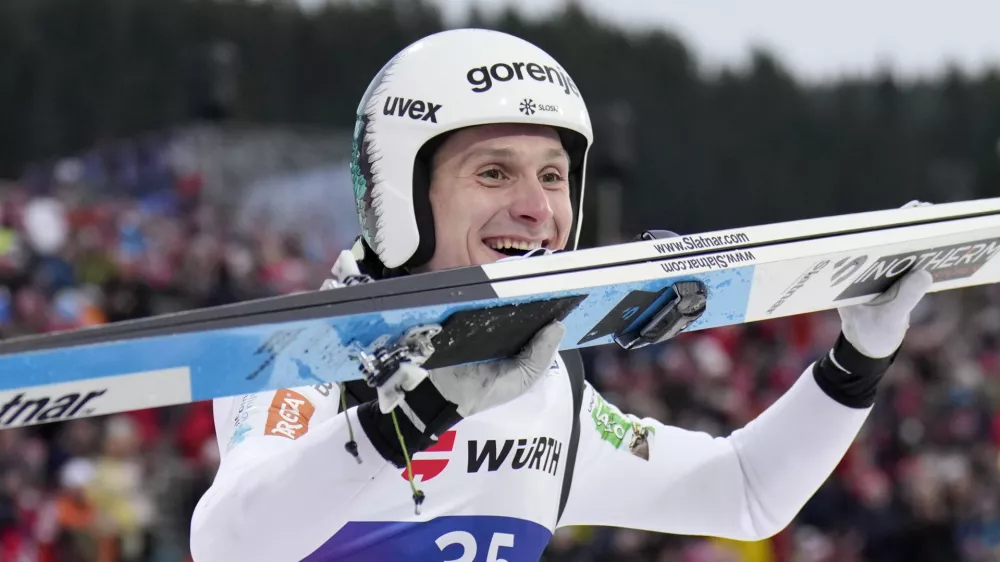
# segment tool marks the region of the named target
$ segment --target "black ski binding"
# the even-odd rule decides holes
[[[421,366],[435,351],[432,340],[443,328],[437,324],[430,324],[411,328],[395,343],[380,347],[371,353],[360,352],[357,357],[360,364],[359,368],[368,386],[375,388],[385,383],[398,369],[401,363],[408,362]]]
[[[706,311],[707,299],[707,289],[700,280],[678,282],[671,286],[672,297],[640,328],[615,335],[615,342],[624,349],[630,350],[662,342],[674,337],[699,318]]]

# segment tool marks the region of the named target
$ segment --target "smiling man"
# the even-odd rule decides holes
[[[874,302],[840,310],[843,331],[824,358],[808,366],[791,389],[757,419],[725,438],[716,438],[622,412],[585,381],[577,354],[557,352],[565,328],[557,322],[542,328],[517,358],[428,371],[405,361],[378,389],[360,382],[289,389],[215,400],[216,426],[223,459],[214,483],[198,504],[192,523],[192,551],[197,562],[240,560],[430,560],[459,562],[538,561],[555,528],[571,525],[601,525],[749,540],[768,538],[785,527],[836,467],[872,409],[878,382],[890,366],[908,328],[910,312],[930,286],[930,276],[923,270],[909,274]],[[359,105],[352,164],[361,235],[353,252],[342,253],[324,290],[389,277],[488,263],[529,253],[576,249],[580,230],[586,156],[592,137],[589,115],[576,84],[552,57],[524,40],[488,30],[454,30],[430,36],[401,51],[376,75]]]

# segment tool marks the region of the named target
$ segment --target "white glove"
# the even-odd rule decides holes
[[[404,393],[412,390],[427,377],[444,398],[457,406],[456,412],[464,418],[510,401],[528,391],[551,367],[565,332],[565,326],[555,320],[537,332],[529,343],[517,356],[505,359],[441,368],[428,371],[411,363],[402,363],[394,375],[378,388],[380,411],[387,413],[397,406],[404,398]]]
[[[892,355],[901,345],[909,326],[910,314],[932,285],[933,281],[932,275],[924,269],[909,272],[883,293],[868,303],[838,309],[842,322],[842,331],[845,338],[862,354],[873,359],[880,359]],[[917,200],[905,204],[902,208],[931,205]]]
[[[556,321],[542,328],[517,356],[505,359],[443,368],[428,371],[417,365],[407,362],[402,363],[396,372],[377,388],[380,412],[387,414],[403,402],[406,393],[416,388],[425,378],[429,378],[442,397],[457,406],[456,412],[464,418],[510,401],[528,391],[551,367],[565,332],[564,325]],[[373,281],[369,277],[361,274],[353,254],[344,250],[330,272],[334,278],[325,281],[320,289],[324,290]],[[416,426],[420,427],[424,424],[410,416],[408,408],[402,409]]]
[[[845,338],[862,354],[873,359],[880,359],[892,355],[901,345],[909,326],[910,314],[932,285],[933,279],[931,274],[924,269],[909,272],[883,293],[868,303],[838,309],[842,322],[842,331]]]

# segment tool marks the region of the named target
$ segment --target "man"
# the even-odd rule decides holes
[[[827,356],[805,370],[793,387],[760,417],[727,438],[716,438],[624,414],[580,378],[573,355],[556,353],[565,329],[557,322],[543,328],[517,358],[429,372],[406,362],[375,392],[362,383],[289,389],[215,401],[216,421],[223,458],[214,484],[201,500],[193,518],[192,551],[197,562],[224,560],[370,560],[507,561],[538,560],[555,528],[570,525],[604,525],[747,540],[763,539],[783,529],[834,469],[871,411],[877,385],[903,339],[911,310],[930,286],[930,276],[923,271],[909,274],[875,303],[841,310],[844,331]],[[587,109],[574,82],[554,59],[529,43],[499,32],[457,29],[427,37],[399,53],[374,78],[359,107],[352,167],[362,235],[354,253],[343,253],[327,289],[364,280],[486,263],[529,252],[575,249],[580,229],[585,158],[593,137]],[[578,410],[574,402],[574,389],[583,391]]]

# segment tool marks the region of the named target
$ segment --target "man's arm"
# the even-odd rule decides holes
[[[362,491],[376,473],[388,464],[372,445],[359,423],[356,406],[339,413],[340,394],[337,385],[324,384],[314,386],[265,392],[215,400],[216,430],[223,458],[213,484],[198,503],[192,519],[191,549],[195,560],[207,562],[229,560],[300,560],[330,537],[331,532],[348,520],[351,498]],[[361,463],[345,449],[353,434]],[[324,517],[314,517],[310,510],[322,510]]]
[[[840,462],[872,409],[878,383],[894,359],[909,324],[909,313],[932,284],[926,271],[912,272],[873,302],[840,310],[843,332],[829,353],[805,370],[792,388],[756,419],[724,439],[671,427],[654,420],[625,415],[607,402],[588,384],[581,412],[581,432],[574,481],[560,526],[577,525],[618,526],[679,534],[719,536],[741,540],[758,540],[775,534],[787,526]]]
[[[785,527],[831,473],[849,447],[870,412],[870,408],[851,408],[828,397],[817,383],[813,370],[831,367],[820,365],[808,368],[787,393],[751,423],[724,438],[668,426],[650,418],[640,419],[620,412],[588,384],[584,396],[576,471],[567,505],[560,526],[583,525],[616,526],[677,534],[718,536],[742,540],[758,540],[773,535]]]

